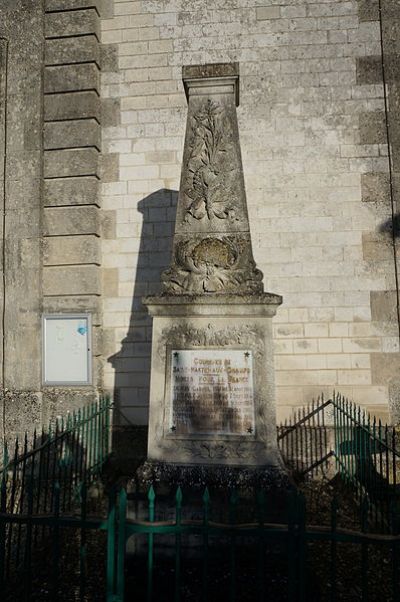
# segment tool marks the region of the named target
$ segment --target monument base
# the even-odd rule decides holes
[[[158,492],[169,492],[180,486],[186,491],[190,490],[192,493],[198,491],[202,494],[206,486],[215,492],[220,491],[225,492],[235,490],[239,492],[252,492],[261,490],[266,493],[288,491],[296,487],[281,459],[280,464],[256,467],[241,467],[214,465],[186,465],[161,462],[147,461],[137,469],[135,481],[140,488],[145,492],[153,485]]]
[[[263,293],[244,295],[163,295],[145,298],[143,302],[153,318],[152,361],[150,396],[148,456],[149,461],[185,465],[199,465],[277,467],[281,465],[277,445],[272,328],[272,319],[282,301],[279,295]]]

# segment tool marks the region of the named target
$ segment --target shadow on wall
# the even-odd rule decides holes
[[[138,210],[142,215],[142,227],[136,272],[132,274],[134,285],[129,326],[119,352],[108,358],[115,371],[114,398],[115,404],[113,438],[113,449],[119,459],[140,462],[146,455],[148,411],[150,376],[152,326],[151,319],[142,303],[142,297],[160,292],[161,286],[161,274],[170,265],[178,192],[173,190],[161,189],[146,197],[138,203]]]
[[[387,234],[391,236],[396,239],[400,238],[400,214],[395,214],[394,217],[387,220],[380,225],[379,230],[382,233]]]

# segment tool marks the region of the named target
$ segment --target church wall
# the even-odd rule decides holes
[[[386,420],[389,406],[394,417],[399,391],[393,379],[399,356],[398,294],[395,250],[391,227],[396,191],[391,174],[397,167],[397,138],[395,119],[397,84],[389,86],[391,118],[386,119],[382,69],[381,27],[377,2],[364,1],[214,0],[114,1],[114,16],[102,20],[103,63],[102,90],[104,101],[102,148],[107,169],[102,187],[102,213],[104,386],[118,397],[121,422],[147,422],[151,324],[140,302],[142,296],[158,290],[161,271],[168,265],[182,155],[187,104],[181,80],[181,65],[210,62],[239,61],[241,75],[238,120],[254,254],[267,290],[284,296],[274,324],[278,419],[283,418],[316,395],[337,389]],[[399,16],[395,1],[383,0],[386,10],[383,40],[390,40],[390,19]],[[393,42],[388,41],[383,56],[387,72],[395,70]],[[388,155],[388,128],[393,134],[391,164]]]
[[[0,5],[0,231],[1,276],[0,281],[0,379],[2,390],[0,397],[0,440],[5,433],[12,436],[28,425],[39,426],[41,421],[42,402],[40,393],[41,383],[41,349],[40,345],[41,313],[41,218],[42,139],[41,135],[42,99],[43,17],[41,3],[30,0],[4,0]]]

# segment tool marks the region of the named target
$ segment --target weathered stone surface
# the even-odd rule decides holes
[[[391,380],[399,380],[400,370],[400,353],[371,353],[371,371],[373,384],[382,385],[388,385]]]
[[[47,208],[44,210],[43,223],[43,233],[47,236],[55,236],[79,234],[99,234],[99,211],[96,207],[90,206],[76,206],[74,207],[67,207]],[[80,244],[78,239],[75,244]]]
[[[95,34],[98,39],[100,39],[100,24],[99,15],[96,9],[92,8],[81,10],[71,10],[63,12],[50,12],[45,15],[45,34],[46,38],[50,38],[66,36],[73,36],[89,34]]]
[[[95,386],[89,387],[70,387],[66,388],[45,386],[42,393],[43,405],[43,422],[47,425],[49,421],[53,421],[60,416],[66,416],[67,412],[77,411],[97,400],[98,396]]]
[[[92,325],[97,325],[101,324],[101,300],[98,296],[93,294],[88,296],[79,293],[75,295],[63,296],[44,296],[43,301],[43,313],[81,313],[90,312],[92,316]]]
[[[99,176],[99,152],[95,149],[89,148],[87,149],[73,149],[45,151],[44,156],[44,178],[54,178],[78,176]]]
[[[390,181],[388,173],[366,173],[361,175],[362,199],[363,202],[380,203],[385,204],[389,206],[390,200]]]
[[[396,291],[392,291],[372,291],[370,295],[371,297],[371,313],[373,321],[382,322],[392,322],[397,323],[397,295]]]
[[[45,0],[44,4],[45,10],[49,12],[53,11],[74,10],[80,9],[95,8],[101,15],[101,8],[104,3],[110,4],[109,0]],[[106,17],[106,15],[102,15],[102,16]]]
[[[103,44],[101,47],[101,68],[102,72],[114,72],[118,71],[118,46],[114,44]]]
[[[111,210],[112,211],[102,211],[101,217],[102,225],[101,230],[103,239],[114,239],[116,234],[116,212]]]
[[[44,265],[51,266],[67,264],[95,264],[100,265],[101,260],[100,249],[100,243],[99,238],[94,235],[83,235],[78,237],[74,236],[65,236],[45,238],[43,242],[43,259]]]
[[[119,181],[119,157],[117,153],[109,153],[111,154],[101,155],[101,178],[102,182],[106,183],[111,182],[115,182]]]
[[[385,54],[389,54],[400,55],[400,19],[398,15],[398,4],[391,0],[383,2],[382,19],[382,26],[384,42],[384,50]]]
[[[90,266],[52,267],[45,267],[43,271],[43,294],[55,296],[60,295],[100,295],[101,293],[99,266],[88,265]]]
[[[107,297],[114,297],[118,296],[118,286],[119,282],[118,273],[118,268],[104,268],[102,271],[103,290],[103,294]]]
[[[0,414],[4,411],[6,420],[5,430],[17,433],[30,428],[36,419],[35,396],[28,393],[26,410],[21,397],[26,391],[37,392],[40,388],[41,373],[40,330],[41,263],[40,252],[41,125],[43,33],[43,14],[41,4],[24,0],[0,2],[0,155],[0,171],[6,182],[0,182],[0,201],[5,202],[4,231],[0,232],[0,239],[4,239],[6,263],[1,267],[6,287],[6,297],[2,286],[0,292],[0,305],[4,320],[4,332],[0,332],[5,348],[5,356],[0,358],[4,380],[0,385],[13,391],[14,399],[0,401]],[[4,162],[4,150],[8,160]],[[7,100],[7,113],[4,107]],[[5,200],[2,194],[5,189]]]
[[[108,99],[102,99],[101,106],[101,122],[103,127],[117,126],[120,122],[120,116],[121,114],[120,99],[110,98]]]
[[[371,233],[363,233],[362,243],[363,247],[363,256],[364,260],[377,262],[388,261],[388,262],[393,261],[394,254],[393,247],[393,241],[379,234]]]
[[[29,439],[33,436],[33,431],[35,428],[39,431],[42,424],[42,394],[38,391],[32,391],[9,389],[0,393],[0,402],[3,407],[4,404],[4,411],[5,425],[2,424],[3,415],[0,419],[0,423],[5,430],[7,439],[12,450],[17,437],[22,441],[27,431]]]
[[[366,56],[357,58],[356,69],[357,67],[357,84],[377,84],[381,83],[383,79],[382,62],[382,58],[379,54],[375,56]]]
[[[44,117],[45,121],[51,121],[88,118],[96,118],[100,123],[100,99],[97,93],[93,91],[87,91],[85,92],[73,92],[61,94],[55,94],[45,95],[44,100]]]
[[[252,253],[235,104],[238,99],[236,93],[238,86],[238,64],[195,65],[183,67],[183,79],[188,100],[188,112],[180,191],[178,201],[171,267],[162,275],[163,289],[168,294],[189,294],[210,293],[233,294],[259,293],[263,291],[262,274],[256,267]]]
[[[46,67],[44,73],[44,89],[45,93],[49,93],[92,90],[99,90],[100,82],[100,74],[98,66],[94,62],[81,64]]]
[[[150,460],[185,464],[250,465],[278,465],[274,387],[272,319],[282,300],[281,296],[263,293],[262,274],[256,268],[252,253],[235,107],[238,84],[238,64],[184,67],[184,81],[189,107],[171,266],[162,276],[164,294],[142,299],[153,319],[148,456]]]
[[[159,313],[160,305],[148,301],[148,307],[153,319],[153,335],[148,457],[152,460],[194,464],[264,465],[277,463],[276,446],[273,363],[271,317],[276,312],[277,304],[269,305],[270,298],[265,298],[264,315],[258,314],[258,309],[250,304],[240,303],[237,297],[235,304],[221,303],[209,305],[203,296],[205,315],[196,314],[197,304],[188,304],[185,318],[174,311],[174,301],[178,297],[171,296],[168,318]],[[171,408],[170,383],[166,367],[169,363],[171,350],[197,349],[225,349],[228,354],[230,349],[252,349],[254,374],[255,428],[243,435],[236,435],[234,440],[222,435],[197,437],[193,435],[177,437],[169,422],[169,412]],[[217,305],[225,313],[217,317],[214,312]],[[248,316],[249,304],[252,315]]]
[[[373,112],[361,113],[359,117],[360,139],[361,144],[383,144],[387,142],[387,134],[385,113],[382,111],[375,111]]]
[[[358,0],[358,15],[361,22],[368,21],[375,21],[379,20],[379,0]]]
[[[71,38],[49,39],[45,41],[45,62],[46,66],[50,66],[75,63],[94,62],[100,65],[100,46],[96,35],[85,35]]]
[[[99,181],[96,177],[90,176],[77,178],[57,179],[46,180],[44,183],[44,206],[50,206],[77,205],[99,205]]]
[[[101,132],[99,123],[94,119],[81,119],[79,120],[49,122],[44,125],[44,146],[45,150],[54,149],[79,148],[88,147],[94,147],[101,151]]]

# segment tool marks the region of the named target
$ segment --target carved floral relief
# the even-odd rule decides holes
[[[200,240],[193,237],[175,242],[173,266],[164,273],[162,277],[165,291],[170,294],[181,293],[197,294],[202,293],[216,293],[220,292],[229,293],[259,293],[263,291],[262,274],[256,267],[251,254],[250,240],[245,236],[208,236]]]
[[[231,127],[222,107],[219,103],[208,99],[201,109],[193,115],[191,122],[191,133],[188,146],[188,158],[186,164],[186,180],[183,191],[187,202],[185,217],[187,223],[191,219],[200,220],[227,219],[238,220],[237,209],[239,202],[238,194],[235,189],[238,168],[230,135]]]

